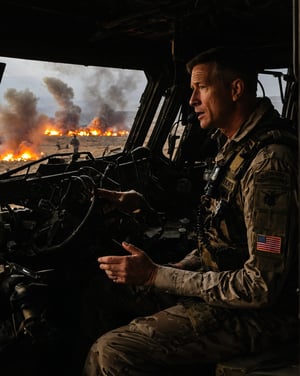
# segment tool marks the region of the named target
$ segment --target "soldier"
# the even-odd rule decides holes
[[[70,144],[71,145],[73,146],[73,150],[74,154],[77,154],[79,151],[80,142],[79,141],[76,135],[77,134],[73,134],[73,138],[71,139]]]
[[[83,374],[88,376],[105,375],[163,375],[172,374],[172,367],[220,361],[233,356],[263,351],[297,336],[297,316],[298,308],[296,291],[298,278],[297,247],[297,221],[298,217],[296,137],[288,121],[283,120],[267,98],[256,98],[257,71],[248,61],[246,55],[230,48],[217,48],[201,53],[188,63],[187,68],[191,76],[192,95],[189,104],[194,108],[202,128],[216,128],[215,138],[225,134],[227,142],[223,143],[215,159],[214,167],[199,206],[202,224],[198,247],[176,264],[164,266],[155,263],[140,249],[133,244],[122,243],[123,248],[128,252],[128,256],[103,256],[98,259],[100,269],[106,272],[107,277],[125,291],[127,285],[145,286],[145,291],[158,291],[170,298],[149,304],[149,310],[138,311],[138,302],[132,306],[137,318],[100,336],[91,347],[86,359]],[[99,190],[99,194],[117,207],[133,211],[144,204],[140,194],[133,192],[118,192]]]

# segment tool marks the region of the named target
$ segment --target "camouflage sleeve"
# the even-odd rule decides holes
[[[190,252],[182,259],[179,261],[175,263],[169,263],[169,265],[175,264],[176,265],[181,269],[188,270],[196,270],[200,268],[202,264],[201,261],[201,257],[199,254],[199,250],[197,249],[195,249]]]
[[[236,308],[249,307],[255,308],[265,306],[274,302],[282,291],[282,287],[293,262],[293,255],[297,249],[297,211],[298,207],[297,194],[297,160],[288,148],[280,145],[271,145],[262,149],[253,161],[241,183],[240,194],[247,231],[247,238],[249,253],[249,257],[241,269],[219,272],[211,271],[202,273],[175,269],[168,267],[159,267],[155,282],[155,286],[171,293],[186,296],[196,296],[213,305]]]

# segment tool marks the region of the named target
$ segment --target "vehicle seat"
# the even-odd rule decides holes
[[[300,376],[299,353],[299,343],[292,342],[284,345],[276,346],[271,350],[267,352],[259,353],[236,357],[227,361],[219,362],[216,367],[215,376],[245,376],[243,375],[252,376]]]

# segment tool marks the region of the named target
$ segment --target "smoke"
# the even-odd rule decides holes
[[[15,89],[8,89],[5,93],[4,97],[8,105],[0,105],[0,121],[1,139],[0,152],[4,149],[15,153],[19,153],[23,147],[29,146],[38,153],[41,140],[42,131],[49,118],[46,115],[38,113],[37,108],[37,103],[38,99],[32,92],[27,89],[23,91],[18,91]]]
[[[87,125],[93,119],[99,123],[104,130],[108,128],[120,128],[124,129],[131,125],[132,117],[132,106],[134,106],[134,113],[138,102],[137,93],[141,91],[145,84],[145,76],[143,72],[124,69],[120,69],[94,66],[88,66],[84,67],[74,64],[55,64],[49,63],[44,63],[48,70],[52,69],[57,77],[76,77],[75,85],[76,93],[80,92],[83,99],[76,102],[82,107],[81,118],[81,123]]]
[[[58,108],[51,118],[37,110],[38,98],[28,89],[18,91],[12,88],[5,91],[4,98],[7,104],[0,106],[0,153],[9,151],[14,154],[18,154],[24,146],[30,147],[32,151],[39,153],[45,130],[49,126],[59,130],[63,135],[82,127],[82,108],[74,103],[74,90],[60,79],[52,77],[44,77],[43,81],[49,93],[53,96]],[[85,85],[83,89],[85,112],[90,115],[85,125],[95,127],[104,132],[108,130],[128,130],[128,100],[137,87],[141,77],[130,71],[95,67],[89,71],[90,76],[84,77]]]
[[[78,128],[79,124],[80,116],[81,112],[81,108],[73,103],[74,93],[73,89],[59,79],[50,77],[46,77],[43,79],[49,91],[53,96],[57,103],[60,109],[55,112],[55,116],[54,121],[58,129],[59,129],[65,134]]]
[[[128,101],[131,95],[136,89],[140,80],[140,76],[134,72],[122,70],[99,68],[93,72],[93,79],[88,81],[89,83],[85,88],[84,94],[86,98],[86,102],[89,109],[93,109],[96,117],[100,122],[103,130],[110,128],[119,128],[126,129],[128,121]]]

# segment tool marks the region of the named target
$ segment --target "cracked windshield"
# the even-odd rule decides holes
[[[140,97],[146,86],[146,78],[144,72],[123,69],[65,64],[0,57],[0,63],[5,64],[4,72],[0,86],[0,174],[14,170],[27,163],[32,162],[31,171],[38,167],[37,160],[49,157],[55,159],[55,155],[66,154],[65,158],[72,158],[75,152],[82,158],[98,157],[118,152],[122,150],[128,136],[134,118],[139,106]]]

